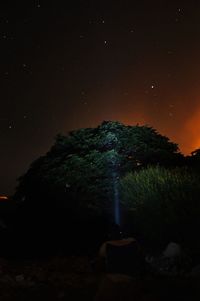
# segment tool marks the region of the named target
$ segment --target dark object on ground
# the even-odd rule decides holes
[[[105,272],[111,274],[120,274],[135,277],[139,277],[143,275],[145,270],[145,260],[141,250],[141,248],[137,241],[133,238],[127,238],[125,239],[113,240],[105,242],[101,247],[99,253],[99,257]]]
[[[138,245],[136,241],[133,241],[129,243],[124,245],[114,245],[111,243],[107,243],[106,249],[107,253],[107,259],[106,257],[107,267],[107,272],[110,273],[118,273],[131,276],[137,276],[141,275],[144,269],[144,261],[141,252]]]

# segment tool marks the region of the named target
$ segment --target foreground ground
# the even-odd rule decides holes
[[[95,272],[92,268],[88,257],[71,256],[65,257],[60,256],[36,261],[31,260],[25,261],[8,260],[0,259],[0,301],[17,300],[23,301],[48,300],[69,300],[94,300],[100,285],[102,288],[102,282],[105,278],[104,274]],[[183,278],[172,278],[154,277],[149,275],[143,280],[137,283],[133,281],[131,284],[132,289],[128,300],[153,300],[151,301],[176,299],[177,300],[200,300],[200,296],[199,279]],[[105,290],[102,295],[105,301],[108,296],[109,301],[115,295],[114,300],[124,300],[124,296],[120,296],[121,292],[123,293],[123,284],[121,288],[119,282],[116,286],[110,285],[109,281],[103,284]],[[112,292],[117,287],[118,293]]]

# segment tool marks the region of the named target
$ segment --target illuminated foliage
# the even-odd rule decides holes
[[[146,126],[126,126],[118,122],[107,121],[96,128],[90,128],[82,129],[70,132],[68,136],[58,135],[55,143],[47,154],[34,162],[30,167],[26,174],[20,178],[16,194],[16,198],[20,199],[24,198],[30,200],[37,201],[41,197],[44,201],[56,200],[56,204],[64,204],[68,206],[73,206],[77,209],[89,208],[99,211],[109,211],[113,200],[113,178],[119,178],[128,172],[145,167],[149,164],[172,165],[178,162],[181,156],[178,152],[178,147],[167,138],[157,133],[153,128]]]
[[[200,192],[200,177],[185,168],[167,169],[159,167],[150,167],[139,172],[129,173],[121,180],[121,192],[122,202],[131,214],[136,226],[140,229],[138,230],[145,235],[145,240],[148,240],[161,243],[164,242],[169,242],[169,240],[183,241],[183,242],[191,240],[195,234],[199,224],[200,204],[199,198]],[[196,243],[196,239],[192,241]]]

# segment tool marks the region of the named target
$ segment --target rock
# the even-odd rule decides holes
[[[189,272],[189,276],[193,277],[200,278],[200,265],[196,265],[198,266],[193,267],[190,273]]]
[[[5,275],[1,278],[1,282],[4,283],[11,285],[13,285],[15,281],[14,280],[10,275],[7,274]]]
[[[163,251],[163,256],[167,258],[172,258],[177,257],[181,255],[181,248],[179,244],[172,242],[170,242],[167,246],[164,252]]]
[[[16,282],[20,282],[24,281],[24,275],[22,274],[18,275],[15,277]]]
[[[65,297],[65,293],[66,292],[63,291],[59,292],[57,297],[60,299],[63,299]]]

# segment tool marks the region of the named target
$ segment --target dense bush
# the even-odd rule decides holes
[[[128,209],[129,221],[131,216],[132,228],[135,228],[143,237],[145,241],[152,245],[156,246],[164,244],[171,240],[175,240],[192,248],[198,247],[198,239],[196,234],[199,227],[200,203],[199,197],[200,193],[200,180],[197,175],[183,168],[178,168],[171,170],[159,167],[150,167],[137,172],[127,174],[121,181],[121,192],[122,204]]]

